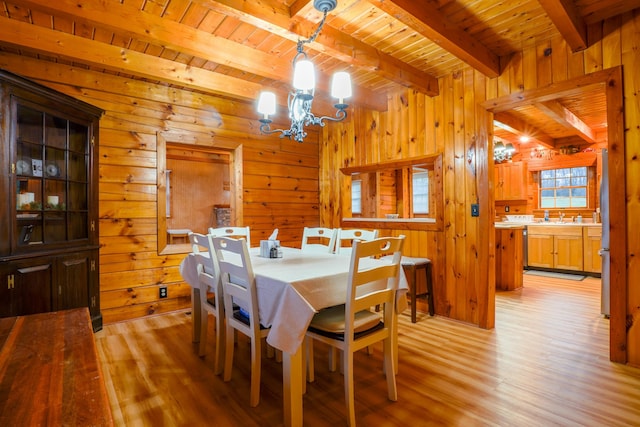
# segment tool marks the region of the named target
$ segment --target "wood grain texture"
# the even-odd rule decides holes
[[[595,425],[619,426],[635,425],[640,416],[640,370],[608,362],[608,321],[600,315],[600,282],[592,277],[578,282],[525,275],[524,287],[517,291],[496,293],[496,330],[485,330],[438,316],[431,318],[423,311],[418,313],[418,323],[411,324],[409,308],[400,316],[399,347],[398,402],[386,399],[386,385],[382,374],[381,348],[376,347],[373,356],[360,351],[356,356],[355,388],[356,416],[359,425],[395,426],[400,425]],[[191,317],[186,311],[107,325],[96,336],[115,422],[119,425],[163,425],[282,426],[282,367],[272,359],[264,358],[260,406],[252,409],[248,406],[250,345],[239,336],[232,380],[228,384],[213,374],[213,340],[208,340],[207,357],[199,359],[197,344],[191,344]],[[304,425],[314,427],[342,425],[346,423],[342,375],[327,370],[327,351],[318,343],[315,353],[315,383],[308,384],[304,400]]]
[[[3,337],[9,321],[12,326],[0,348],[0,425],[43,425],[108,426],[113,425],[113,421],[95,343],[88,309],[78,309],[17,317],[14,322],[4,318],[0,324],[0,331]]]

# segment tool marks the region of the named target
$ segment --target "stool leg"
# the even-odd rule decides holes
[[[432,273],[432,266],[430,262],[425,269],[426,273],[427,296],[428,299],[429,313],[430,316],[434,316],[435,311],[434,302],[433,288]]]
[[[411,321],[412,323],[416,323],[416,302],[417,296],[416,298],[417,291],[416,293],[417,281],[416,268],[417,267],[413,266],[411,267],[412,273],[412,283],[410,291],[411,297]]]

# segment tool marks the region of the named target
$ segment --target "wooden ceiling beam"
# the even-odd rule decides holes
[[[580,51],[586,49],[587,45],[587,37],[586,24],[572,0],[539,0],[538,1],[567,43],[574,52]]]
[[[555,140],[537,128],[507,112],[494,113],[494,125],[499,127],[519,137],[525,136],[545,147],[553,149],[555,148]]]
[[[387,80],[430,96],[436,96],[438,92],[438,83],[435,77],[403,62],[327,24],[323,29],[315,42],[307,44],[308,48],[320,53],[328,55],[353,67],[358,67],[370,72],[374,72]],[[290,10],[284,11],[281,2],[270,0],[265,0],[258,2],[249,2],[242,0],[192,0],[199,4],[221,14],[234,17],[244,22],[270,32],[293,42],[297,42],[300,37],[308,37],[317,29],[317,22],[312,22],[301,18],[299,14],[292,18]]]
[[[254,102],[262,89],[261,85],[237,78],[178,63],[174,61],[145,54],[115,46],[94,41],[84,38],[11,19],[0,17],[0,41],[52,57],[58,57],[117,72],[123,72],[147,78],[220,95],[233,97]],[[286,101],[287,93],[280,91],[277,95]]]
[[[596,143],[597,141],[596,132],[591,128],[572,112],[557,101],[546,101],[548,102],[536,103],[535,106],[557,122],[566,127],[575,131],[577,135],[586,141],[592,143]]]
[[[588,25],[600,22],[609,18],[629,12],[635,9],[640,9],[640,0],[626,0],[623,2],[615,2],[611,5],[607,4],[607,7],[602,7],[602,1],[595,1],[581,9],[581,14],[586,24]]]
[[[424,36],[483,74],[490,78],[494,78],[500,75],[499,57],[463,30],[443,16],[431,2],[417,2],[413,0],[367,0],[370,4],[392,16]]]
[[[127,4],[107,4],[100,2],[87,2],[78,8],[78,1],[70,0],[59,0],[54,4],[49,0],[23,0],[24,5],[58,16],[62,15],[74,21],[78,20],[95,27],[106,27],[115,32],[150,44],[157,45],[233,68],[288,84],[292,81],[292,71],[291,62],[278,60],[267,53],[221,37],[181,24],[177,22],[147,13]],[[362,87],[354,87],[354,103],[366,108],[378,111],[387,111],[387,100],[385,94],[376,93]],[[330,106],[335,102],[330,99],[330,77],[318,79],[318,95]],[[285,106],[286,95],[280,100]]]

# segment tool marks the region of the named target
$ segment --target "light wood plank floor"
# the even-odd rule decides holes
[[[419,313],[418,324],[410,324],[409,309],[401,317],[399,347],[400,371],[397,378],[399,401],[388,402],[379,348],[370,356],[363,352],[356,355],[356,416],[360,426],[439,426],[628,426],[640,424],[640,369],[611,363],[608,359],[608,321],[600,315],[599,279],[590,278],[577,282],[525,275],[525,288],[518,291],[497,293],[496,329],[488,331],[442,318]],[[126,426],[184,426],[191,425],[240,426],[282,426],[282,396],[281,365],[274,360],[264,358],[261,402],[257,408],[249,407],[249,344],[244,338],[239,339],[232,381],[227,383],[212,373],[212,357],[198,358],[196,345],[191,343],[191,314],[181,312],[109,325],[95,335],[116,425]],[[319,343],[316,347],[316,382],[309,385],[304,400],[304,421],[306,426],[345,426],[342,375],[327,371],[327,352]],[[213,354],[213,332],[211,327],[208,354]]]

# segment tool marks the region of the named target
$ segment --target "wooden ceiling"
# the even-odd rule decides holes
[[[291,62],[296,52],[297,39],[311,36],[322,16],[314,7],[312,0],[118,0],[18,0],[0,2],[0,51],[33,57],[106,73],[194,90],[253,103],[262,88],[274,88],[280,103],[285,104],[292,73]],[[433,97],[438,93],[438,78],[471,66],[491,79],[500,75],[500,63],[517,51],[561,36],[574,52],[587,48],[586,27],[640,7],[639,0],[339,0],[337,7],[328,14],[326,24],[316,41],[304,46],[319,70],[316,108],[322,113],[330,110],[334,102],[327,94],[331,73],[340,70],[350,71],[354,84],[354,98],[348,102],[382,111],[386,109],[386,93],[407,87]],[[586,96],[559,99],[501,114],[496,136],[509,140],[528,129],[536,132],[541,143],[578,136],[588,142],[606,129],[605,101],[602,93],[597,91]]]

